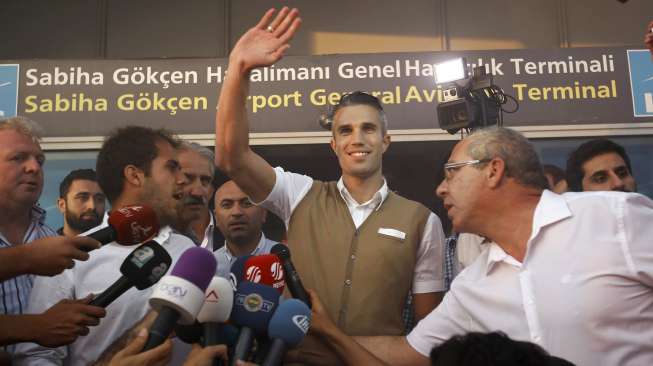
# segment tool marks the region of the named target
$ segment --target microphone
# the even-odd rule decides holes
[[[271,248],[270,252],[276,255],[280,259],[285,275],[285,279],[287,287],[293,298],[299,299],[309,306],[309,308],[312,307],[309,296],[305,289],[297,272],[290,258],[291,257],[289,248],[283,244],[276,244]]]
[[[285,286],[283,269],[279,257],[273,254],[267,254],[265,255],[251,256],[245,263],[245,280],[256,283],[267,285],[275,289],[281,294],[283,293]]]
[[[89,304],[95,306],[106,307],[117,298],[132,287],[142,290],[148,288],[160,280],[168,270],[172,262],[172,259],[166,250],[159,244],[152,240],[141,245],[131,252],[123,262],[120,268],[122,276],[107,289],[92,300]]]
[[[159,312],[149,332],[143,351],[147,351],[163,343],[178,322],[182,324],[192,324],[201,308],[203,303],[205,291],[215,273],[217,265],[216,260],[211,251],[198,247],[192,247],[183,252],[173,269],[170,275],[163,277],[159,283],[154,289],[153,293],[149,300],[150,305]]]
[[[201,309],[197,317],[197,321],[202,325],[204,340],[202,345],[207,346],[215,345],[223,343],[220,338],[221,324],[226,322],[229,318],[233,307],[233,291],[230,281],[224,278],[214,276],[205,292],[205,298]],[[217,357],[212,364],[217,365],[221,365],[222,361]]]
[[[158,234],[160,228],[158,222],[156,214],[152,208],[148,206],[126,206],[110,213],[108,219],[108,226],[93,232],[84,235],[92,238],[104,245],[114,241],[122,245],[133,245],[138,244],[150,239]]]
[[[252,346],[253,339],[256,334],[265,334],[269,322],[277,306],[279,299],[279,293],[271,287],[260,284],[244,281],[239,284],[234,299],[234,303],[231,318],[232,323],[241,327],[237,342],[236,342],[230,364],[234,366],[237,360],[246,360],[250,353]]]
[[[272,342],[271,346],[266,357],[260,366],[275,366],[280,365],[288,348],[296,347],[304,338],[309,330],[311,319],[311,311],[306,304],[299,300],[295,299],[288,299],[280,304],[270,321],[268,328],[268,334]]]
[[[245,277],[245,264],[248,259],[252,257],[251,255],[246,255],[244,256],[238,257],[231,267],[229,279],[232,285],[233,292],[237,291],[239,283],[243,281]]]

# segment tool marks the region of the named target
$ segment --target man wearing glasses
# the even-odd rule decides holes
[[[300,23],[297,9],[283,8],[273,20],[274,11],[268,11],[257,25],[242,36],[232,51],[229,60],[229,70],[221,91],[216,119],[216,162],[250,198],[284,220],[293,261],[305,286],[316,290],[324,300],[326,310],[344,332],[353,335],[401,335],[405,331],[401,313],[408,294],[412,290],[416,317],[420,319],[431,311],[440,301],[444,286],[441,266],[444,237],[440,220],[424,206],[393,193],[388,187],[382,173],[382,156],[390,144],[385,113],[377,98],[362,92],[355,92],[343,97],[334,109],[331,146],[338,159],[343,174],[338,182],[321,182],[304,175],[287,172],[280,168],[273,168],[249,148],[246,106],[249,72],[256,67],[270,66],[279,60]],[[303,344],[298,356],[300,361],[311,365],[340,364],[328,347],[310,334]]]
[[[546,190],[546,181],[536,153],[526,138],[517,132],[503,127],[479,130],[456,145],[445,167],[445,178],[437,189],[456,231],[474,233],[491,239],[494,243],[455,279],[440,306],[423,319],[407,337],[357,337],[356,341],[380,359],[392,365],[429,365],[429,354],[434,346],[457,334],[502,331],[515,340],[534,342],[553,355],[580,365],[651,365],[653,361],[653,261],[650,246],[653,230],[653,201],[643,195],[620,192],[599,192],[559,195]],[[318,307],[314,306],[312,330],[334,345],[348,364],[374,365],[373,356],[334,328]]]

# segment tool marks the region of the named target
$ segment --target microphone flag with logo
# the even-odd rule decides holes
[[[150,305],[159,312],[150,330],[147,341],[143,350],[148,350],[162,344],[178,322],[182,324],[192,324],[204,303],[204,293],[215,273],[217,264],[212,252],[200,247],[192,247],[183,252],[170,274],[162,278],[155,288],[149,300]]]
[[[135,245],[146,241],[157,235],[160,229],[156,214],[152,208],[148,206],[133,205],[135,206],[126,206],[111,212],[108,218],[108,226],[95,231],[91,230],[80,235],[90,237],[98,241],[103,245],[107,244],[114,241],[122,245]]]
[[[284,272],[279,257],[273,254],[267,254],[265,255],[259,255],[250,257],[245,263],[245,270],[244,279],[251,282],[264,284],[276,289],[281,295],[285,289]]]
[[[271,319],[268,328],[268,336],[272,340],[272,344],[261,366],[273,366],[280,365],[288,348],[296,347],[305,337],[310,327],[311,317],[311,311],[305,303],[296,299],[289,299],[282,302],[278,307]]]
[[[262,335],[266,334],[269,321],[275,311],[279,301],[279,295],[278,291],[266,285],[244,281],[239,284],[237,291],[234,296],[234,306],[232,310],[231,319],[232,323],[241,327],[237,343],[234,348],[234,352],[231,361],[231,365],[235,365],[237,360],[247,360],[251,351],[254,337],[258,334]]]
[[[95,306],[106,307],[117,298],[132,287],[142,290],[148,288],[159,281],[163,277],[170,267],[172,259],[167,251],[159,244],[153,240],[139,246],[129,254],[123,262],[120,268],[122,275],[119,279],[106,290],[92,300],[89,304]]]

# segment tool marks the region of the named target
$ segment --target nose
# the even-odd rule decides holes
[[[448,185],[446,179],[443,179],[436,189],[436,195],[441,198],[444,198],[446,194],[448,191]]]
[[[625,188],[625,181],[613,172],[610,172],[610,190],[615,191],[623,191]]]
[[[26,173],[37,173],[41,171],[42,167],[36,157],[32,156],[30,158],[26,160],[24,164],[24,168]]]
[[[364,140],[363,135],[364,135],[362,129],[358,128],[356,128],[352,131],[351,142],[353,144],[362,145]]]

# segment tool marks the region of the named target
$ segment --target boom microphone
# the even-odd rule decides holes
[[[272,344],[264,361],[260,366],[275,366],[280,365],[288,348],[296,347],[304,338],[309,330],[311,318],[311,311],[306,304],[299,300],[295,299],[288,299],[280,304],[270,321],[268,328],[268,335],[272,340]]]
[[[234,299],[234,305],[231,316],[231,322],[241,327],[238,339],[234,348],[233,356],[231,360],[231,365],[234,366],[238,360],[246,360],[251,352],[253,340],[256,334],[264,334],[267,330],[268,324],[277,306],[279,299],[279,293],[271,287],[260,284],[244,281],[239,284]]]
[[[245,269],[244,280],[256,283],[267,285],[277,290],[281,295],[285,287],[284,276],[284,272],[279,257],[273,254],[267,254],[265,255],[259,255],[250,257],[245,263]]]
[[[178,322],[182,324],[192,324],[203,304],[205,291],[215,273],[217,264],[215,258],[211,252],[200,247],[193,247],[183,252],[170,275],[163,277],[154,290],[149,300],[150,305],[160,312],[151,327],[143,352],[151,349],[163,343]]]
[[[152,240],[141,245],[131,252],[123,262],[120,268],[122,276],[106,290],[92,300],[89,304],[95,306],[105,307],[121,295],[132,287],[142,290],[148,288],[157,282],[163,277],[168,270],[172,262],[171,258],[167,251],[155,241]]]
[[[309,296],[301,282],[301,280],[290,258],[291,257],[289,248],[283,244],[276,244],[271,248],[270,252],[278,256],[281,261],[285,276],[286,285],[293,298],[299,299],[309,306],[309,309],[312,305]]]
[[[157,217],[153,209],[148,206],[126,206],[110,213],[108,219],[108,226],[93,232],[81,234],[99,241],[103,245],[107,244],[114,241],[122,245],[135,245],[146,241],[158,234],[160,228],[158,222]]]

